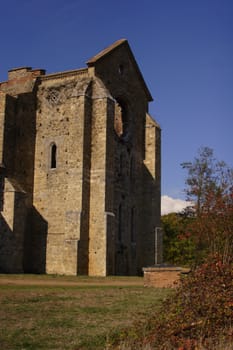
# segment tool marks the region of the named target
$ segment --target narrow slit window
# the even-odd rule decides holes
[[[51,147],[51,161],[50,165],[51,169],[56,169],[57,165],[57,148],[56,144],[52,144]]]

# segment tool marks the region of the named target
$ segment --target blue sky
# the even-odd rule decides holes
[[[232,135],[233,123],[233,0],[227,0],[101,0],[8,0],[1,1],[0,24],[0,81],[6,80],[8,69],[23,66],[31,66],[35,68],[44,68],[49,72],[53,72],[84,67],[87,60],[104,48],[120,38],[127,38],[154,100],[150,105],[150,113],[160,123],[162,130],[162,194],[176,198],[184,198],[183,191],[186,173],[180,167],[181,162],[193,159],[199,147],[206,146],[213,148],[218,159],[224,160],[233,167],[233,139]]]

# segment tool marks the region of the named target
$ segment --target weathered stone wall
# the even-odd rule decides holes
[[[141,273],[141,267],[155,262],[155,228],[160,226],[160,161],[158,157],[160,150],[159,128],[154,127],[154,134],[149,136],[146,119],[146,115],[148,108],[148,101],[151,97],[144,85],[143,79],[135,74],[138,69],[137,65],[130,53],[118,47],[107,56],[100,59],[88,61],[90,73],[98,76],[116,101],[115,114],[115,120],[114,173],[114,209],[115,235],[115,250],[112,254],[113,273],[123,275]],[[146,163],[152,157],[153,169],[148,170]],[[153,143],[150,142],[149,138],[153,138]],[[159,262],[162,257],[158,256]]]
[[[100,275],[104,276],[108,273],[107,268],[108,264],[107,259],[108,234],[107,230],[109,223],[109,214],[113,213],[113,159],[114,153],[113,142],[114,102],[108,96],[105,89],[98,80],[95,80],[93,85],[92,106],[92,130],[91,153],[91,172],[90,195],[90,214],[89,247],[89,275]]]
[[[30,145],[27,142],[31,137],[31,133],[26,133],[23,143],[21,137],[24,129],[30,127],[31,123],[25,125],[25,120],[19,121],[20,117],[18,114],[18,99],[5,94],[4,99],[2,98],[0,102],[1,110],[1,162],[1,191],[0,236],[0,270],[3,272],[23,272],[24,248],[24,236],[27,223],[27,210],[29,194],[26,193],[27,188],[26,184],[29,179],[26,173],[26,170],[30,171],[27,154],[31,150],[26,148]],[[0,93],[3,98],[4,94]],[[28,115],[25,111],[24,115]],[[30,146],[32,146],[31,141]]]
[[[44,72],[40,70],[33,71],[29,68],[20,68],[9,72],[9,81],[0,84],[0,89],[6,93],[4,117],[3,126],[3,140],[2,161],[4,168],[5,185],[3,195],[3,210],[1,216],[1,232],[0,243],[2,260],[1,262],[2,270],[17,272],[27,270],[28,259],[26,257],[31,248],[27,249],[27,235],[30,235],[29,219],[30,219],[29,213],[31,210],[34,173],[35,137],[36,129],[35,122],[36,106],[35,89],[36,77]]]
[[[92,93],[92,85],[91,83],[86,91],[84,111],[85,116],[84,121],[84,130],[83,151],[82,149],[83,157],[83,166],[82,189],[82,210],[80,218],[81,220],[80,234],[80,238],[78,244],[78,274],[88,274],[89,258],[89,243],[90,221],[90,188],[91,154],[91,134],[92,126],[92,100],[90,97]]]
[[[13,174],[14,178],[17,182],[28,195],[32,196],[34,175],[34,168],[35,146],[36,124],[36,100],[35,95],[32,91],[28,93],[20,94],[15,102],[15,131],[14,129],[15,135],[13,139],[15,139],[15,143],[14,147],[15,151],[14,158],[14,172]],[[9,168],[9,165],[6,166]],[[31,207],[31,201],[30,204]]]
[[[125,275],[142,273],[141,266],[161,261],[161,248],[159,235],[158,253],[155,260],[155,231],[160,225],[160,127],[147,115],[148,103],[152,99],[126,40],[122,40],[88,61],[88,69],[45,75],[45,70],[32,70],[29,66],[9,71],[9,81],[0,83],[0,127],[0,187],[4,188],[5,175],[7,178],[7,186],[0,198],[1,215],[0,248],[2,259],[0,263],[7,270],[12,271],[17,269],[15,264],[26,272],[42,272],[74,275],[78,273],[93,275],[121,274]],[[16,252],[12,259],[8,257],[13,250]]]
[[[16,105],[16,98],[6,95],[5,103],[4,107],[3,118],[2,122],[4,127],[2,128],[3,132],[2,153],[2,163],[5,168],[5,176],[12,177],[14,176],[15,169],[16,139],[16,117],[15,113]]]
[[[1,128],[0,129],[0,164],[3,165],[3,156],[4,136],[4,132],[5,114],[5,108],[6,98],[6,94],[0,91],[0,124]]]
[[[31,67],[21,67],[23,68],[18,68],[10,70],[8,73],[8,81],[0,83],[0,90],[10,95],[15,96],[19,94],[30,92],[32,92],[35,86],[35,84],[37,77],[45,74],[45,70],[38,69],[34,70],[31,69]]]
[[[32,194],[33,180],[35,141],[35,137],[36,129],[35,125],[36,99],[34,91],[36,81],[34,75],[37,75],[42,72],[41,70],[31,71],[28,67],[9,71],[9,81],[4,83],[0,84],[0,90],[6,92],[5,106],[1,100],[1,106],[6,109],[2,113],[1,122],[4,127],[2,129],[2,161],[6,170],[6,176],[13,179],[21,189],[29,194]]]
[[[6,97],[5,93],[4,93],[0,91],[0,213],[3,209],[4,193],[4,179],[5,167],[3,163],[3,159],[4,141],[4,134],[5,114],[5,109]]]
[[[144,247],[144,251],[149,253],[142,256],[142,266],[151,266],[162,262],[162,231],[160,225],[160,199],[161,167],[160,162],[161,142],[160,137],[161,130],[154,120],[147,114],[146,118],[145,137],[145,156],[143,172],[143,204],[144,202],[142,214],[145,222],[147,223],[146,226],[142,227],[143,237],[142,244]]]
[[[0,214],[0,271],[7,273],[15,272],[13,273],[23,272],[24,244],[24,234],[25,230],[27,213],[26,200],[26,194],[18,190],[12,185],[8,179],[6,179],[4,189],[4,204],[3,209]]]
[[[40,213],[44,221],[48,223],[46,251],[46,273],[56,273],[77,274],[78,270],[78,243],[80,239],[81,218],[85,215],[82,210],[83,186],[83,172],[85,109],[85,92],[91,80],[85,78],[78,81],[71,78],[64,83],[64,79],[54,78],[42,80],[38,93],[37,130],[36,140],[34,190],[34,207],[36,211]],[[54,144],[56,148],[56,166],[52,165],[52,148]],[[86,227],[81,227],[85,231]]]

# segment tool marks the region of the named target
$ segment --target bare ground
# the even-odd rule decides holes
[[[20,275],[2,274],[0,277],[0,285],[23,285],[34,286],[32,285],[41,286],[88,286],[86,285],[95,286],[143,286],[143,277],[120,277],[122,276],[114,277],[103,277],[71,276],[60,276],[38,275],[26,275],[20,274]]]

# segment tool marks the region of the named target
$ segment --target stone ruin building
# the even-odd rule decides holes
[[[32,69],[28,67],[13,69],[8,72],[8,81],[0,82],[0,272],[11,273],[41,273],[74,275],[85,274],[96,276],[142,274],[142,266],[149,266],[161,262],[161,238],[159,234],[160,220],[160,128],[148,113],[148,104],[152,98],[127,41],[123,39],[116,42],[87,61],[87,68],[48,74],[42,69]]]

